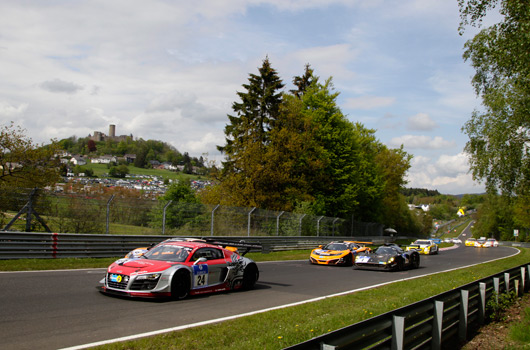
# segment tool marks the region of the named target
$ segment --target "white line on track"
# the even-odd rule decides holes
[[[78,350],[119,342],[134,340],[147,337],[197,327],[222,322],[239,318],[258,314],[266,312],[309,303],[318,301],[334,297],[371,289],[398,282],[415,279],[437,274],[442,272],[437,272],[393,281],[343,292],[311,299],[260,310],[206,321],[175,327],[123,337],[107,340],[86,344],[60,349],[61,350]],[[512,255],[505,257],[479,263],[456,268],[450,269],[443,272],[447,272],[462,269],[511,257],[520,253],[519,249],[513,248],[517,251]]]

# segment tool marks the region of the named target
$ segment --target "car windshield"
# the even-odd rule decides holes
[[[192,248],[183,247],[175,245],[160,245],[153,248],[142,256],[148,259],[155,260],[178,262],[185,262]]]
[[[328,250],[334,250],[341,251],[349,249],[347,245],[348,244],[342,243],[329,243],[331,244],[327,244],[323,249]]]
[[[376,253],[381,255],[386,254],[395,254],[399,253],[398,248],[394,247],[390,247],[382,246],[377,249]]]
[[[430,241],[420,240],[418,240],[414,242],[414,244],[423,245],[429,245],[431,244]]]

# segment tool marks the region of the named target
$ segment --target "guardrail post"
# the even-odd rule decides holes
[[[401,350],[403,349],[404,339],[405,321],[405,317],[399,316],[393,316],[392,331],[392,342],[391,349],[394,350]]]
[[[443,301],[434,301],[433,329],[432,336],[431,348],[434,350],[440,350],[441,348],[443,323],[444,303]]]
[[[214,236],[214,212],[218,209],[220,205],[219,204],[212,210],[211,215],[211,236]]]
[[[523,295],[526,289],[526,280],[525,271],[526,271],[525,267],[522,267],[520,268],[521,272],[521,287],[522,293]]]
[[[479,324],[482,325],[485,323],[486,307],[486,283],[480,281],[479,286]]]
[[[467,330],[468,314],[469,292],[468,290],[461,290],[460,305],[459,329],[459,339],[464,342],[467,338]]]
[[[514,283],[515,281],[515,292],[516,296],[519,296],[519,280],[515,280]]]
[[[506,293],[507,291],[507,294],[510,290],[510,274],[506,272],[504,274],[505,290]]]
[[[106,234],[109,234],[110,216],[110,205],[115,196],[116,195],[111,195],[107,203],[106,210]]]
[[[529,287],[526,288],[529,289],[530,289],[530,265],[527,265],[526,267],[526,271],[527,275],[526,275],[529,282]]]
[[[500,289],[500,278],[498,277],[494,277],[493,280],[493,285],[496,299],[496,303],[498,304],[498,300]]]

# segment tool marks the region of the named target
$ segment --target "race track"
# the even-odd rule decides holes
[[[346,267],[332,267],[311,265],[306,261],[277,262],[259,263],[260,277],[255,289],[249,291],[235,292],[188,298],[180,301],[148,301],[124,299],[102,295],[95,288],[105,271],[101,269],[57,271],[0,273],[0,336],[2,349],[56,349],[75,346],[200,322],[240,314],[343,292],[408,277],[433,273],[513,255],[517,251],[509,247],[482,249],[461,247],[445,251],[435,256],[422,256],[420,269],[400,272],[388,272],[357,270]]]

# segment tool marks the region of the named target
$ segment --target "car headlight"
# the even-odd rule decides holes
[[[396,257],[391,257],[388,261],[388,263],[390,263],[394,262],[395,258]]]
[[[160,273],[156,273],[154,274],[148,274],[140,275],[136,277],[136,280],[154,280],[158,279],[161,275]]]

